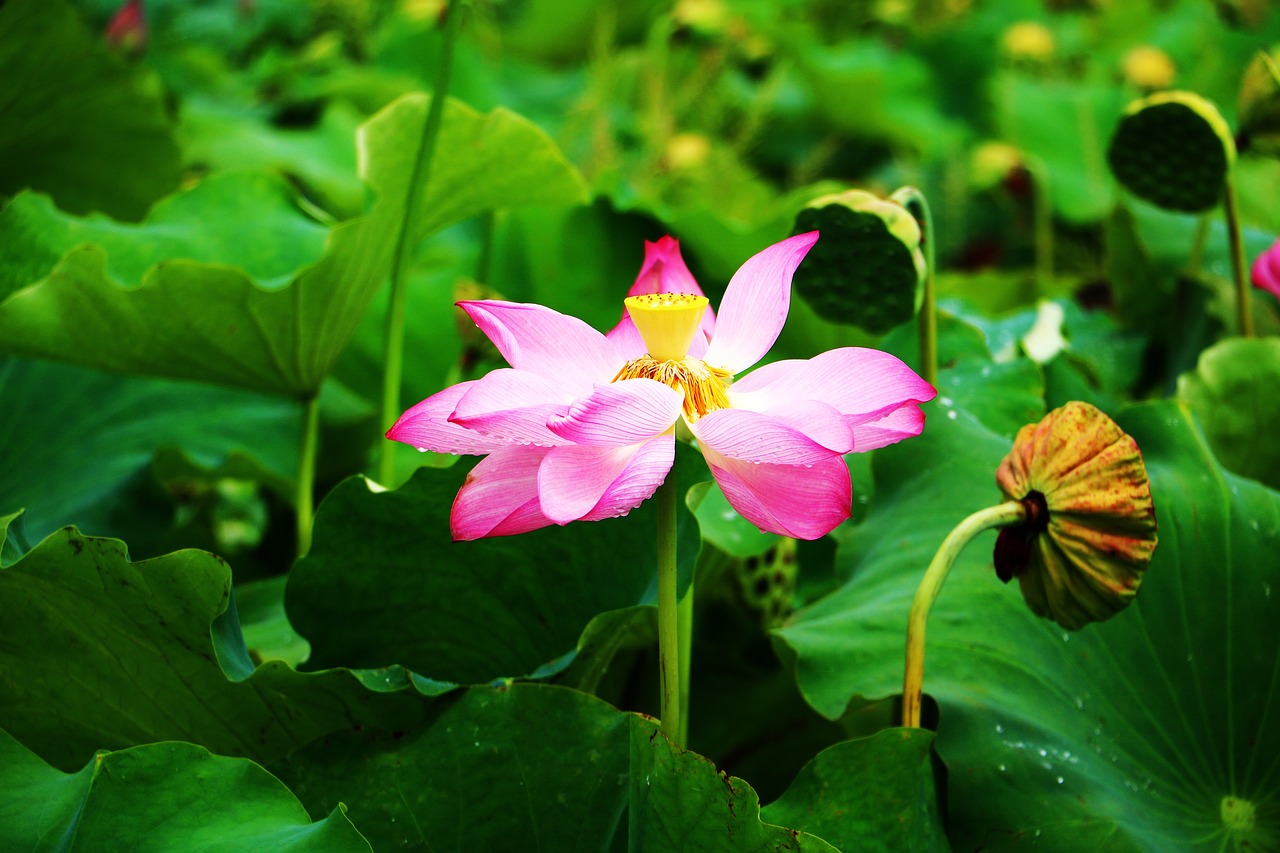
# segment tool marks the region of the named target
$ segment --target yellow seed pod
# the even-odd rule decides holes
[[[1176,67],[1168,55],[1158,48],[1148,45],[1139,45],[1128,51],[1122,59],[1122,72],[1125,80],[1136,87],[1147,90],[1166,89],[1171,85],[1176,75]]]
[[[1006,582],[1017,576],[1023,596],[1031,610],[1072,631],[1115,615],[1132,601],[1157,545],[1157,524],[1147,474],[1138,445],[1108,417],[1090,404],[1076,401],[1054,410],[1038,423],[1023,427],[997,472],[995,480],[1007,499],[1022,502],[1030,514],[1026,524],[1002,529],[996,544],[994,560],[998,576]]]

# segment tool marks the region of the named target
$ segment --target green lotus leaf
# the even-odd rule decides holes
[[[161,740],[187,740],[221,754],[271,761],[322,735],[361,722],[393,725],[421,717],[421,700],[409,693],[372,693],[351,672],[334,670],[302,675],[276,659],[254,668],[243,642],[231,592],[230,569],[224,561],[207,552],[190,550],[133,563],[121,541],[86,536],[71,527],[55,532],[0,573],[0,612],[6,613],[4,638],[0,645],[0,726],[52,765],[68,771],[80,766],[99,748],[120,749]]]
[[[301,803],[273,776],[248,759],[217,756],[202,747],[182,742],[155,743],[95,755],[81,771],[67,774],[50,766],[0,729],[0,846],[14,850],[128,849],[234,851],[248,849],[328,853],[371,851],[368,843],[354,827],[340,804],[327,816],[313,823]]]
[[[342,223],[327,233],[293,207],[288,189],[278,180],[254,175],[217,176],[172,199],[136,228],[61,214],[37,194],[22,194],[0,214],[0,339],[12,354],[68,360],[113,371],[185,378],[300,397],[311,397],[356,329],[375,291],[388,275],[394,246],[404,219],[415,152],[429,98],[409,94],[364,123],[358,134],[359,172],[378,199],[367,216]],[[504,109],[482,115],[457,102],[448,102],[427,192],[409,229],[410,240],[487,209],[533,203],[573,203],[583,196],[581,180],[542,131]]]
[[[1226,468],[1238,474],[1255,479],[1273,488],[1280,488],[1280,450],[1273,438],[1272,430],[1280,415],[1280,338],[1249,339],[1233,338],[1221,342],[1201,352],[1196,369],[1179,377],[1177,393],[1193,412],[1205,432],[1206,440]]]
[[[0,423],[0,441],[7,451],[0,455],[0,510],[26,508],[25,527],[36,541],[64,525],[74,523],[91,534],[128,538],[136,556],[150,556],[165,546],[174,524],[174,501],[160,491],[148,470],[159,453],[179,450],[189,466],[254,479],[281,493],[289,491],[296,471],[301,418],[297,403],[251,392],[207,387],[170,380],[118,376],[71,365],[0,357],[0,397],[5,403]]]
[[[142,218],[151,204],[177,187],[181,175],[179,151],[160,89],[144,72],[111,53],[98,36],[90,32],[72,5],[64,0],[13,0],[0,7],[0,77],[6,85],[0,136],[0,194],[11,194],[28,187],[51,195],[62,209],[80,214],[96,210],[132,222]]]
[[[992,79],[992,98],[1000,137],[1014,145],[1023,152],[1037,184],[1049,184],[1037,191],[1047,191],[1055,213],[1072,222],[1094,222],[1102,219],[1113,205],[1113,182],[1107,167],[1103,133],[1113,125],[1123,106],[1123,97],[1116,86],[1063,80],[1040,80],[1018,72],[1002,72]]]
[[[1274,628],[1280,618],[1274,550],[1280,546],[1280,495],[1220,468],[1183,407],[1165,402],[1134,407],[1115,419],[1142,449],[1160,528],[1160,543],[1133,605],[1109,621],[1072,634],[1030,613],[1017,590],[998,583],[990,562],[995,535],[984,535],[963,551],[934,607],[929,623],[924,686],[940,708],[936,749],[948,768],[949,826],[955,848],[1078,850],[1088,848],[1159,850],[1263,849],[1280,842],[1280,735],[1273,724],[1280,666]],[[893,696],[901,690],[903,637],[914,588],[944,535],[967,514],[1000,501],[992,477],[1011,444],[966,416],[945,420],[931,416],[923,436],[875,453],[876,501],[863,525],[848,531],[836,563],[852,576],[842,589],[796,614],[776,635],[784,653],[794,654],[801,691],[829,719],[840,716],[851,698]]]
[[[718,771],[706,757],[671,746],[651,718],[619,711],[592,696],[554,686],[518,683],[502,687],[472,687],[441,703],[428,725],[409,730],[348,732],[323,739],[272,767],[314,814],[328,813],[340,802],[348,804],[351,819],[378,850],[408,845],[439,851],[499,850],[514,844],[533,850],[696,850],[757,851],[783,849],[826,851],[834,849],[813,835],[762,822],[757,794],[748,783]]]
[[[784,795],[764,808],[761,815],[770,822],[814,833],[843,850],[878,851],[950,851],[941,808],[942,770],[933,749],[934,733],[920,729],[890,728],[867,738],[841,742],[823,751],[803,768]]]
[[[585,627],[599,614],[656,602],[656,510],[653,500],[643,504],[626,518],[551,527],[518,536],[452,542],[448,512],[470,466],[460,464],[448,469],[420,468],[409,482],[396,491],[372,492],[362,477],[348,479],[332,491],[318,512],[311,552],[296,564],[287,584],[285,600],[289,621],[312,645],[312,666],[384,667],[396,665],[438,681],[464,684],[531,675],[545,677],[563,669],[572,659]],[[687,582],[701,543],[696,520],[683,506],[678,515],[678,548],[682,589]],[[676,470],[677,480],[690,486],[709,477],[700,454],[680,445]]]

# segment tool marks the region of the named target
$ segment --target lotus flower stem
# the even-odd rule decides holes
[[[391,289],[385,327],[383,362],[384,374],[381,421],[384,432],[394,425],[400,412],[400,388],[403,366],[403,353],[407,281],[412,264],[416,245],[412,232],[429,179],[432,161],[449,89],[454,47],[460,27],[463,0],[453,0],[446,6],[442,50],[434,88],[410,179],[406,188],[405,210],[395,247],[391,273]],[[395,474],[395,446],[388,442],[381,442],[379,464],[379,482],[392,487]]]
[[[694,578],[691,577],[685,595],[680,599],[677,617],[677,625],[679,641],[680,691],[681,704],[680,709],[680,730],[678,734],[678,742],[683,748],[688,742],[690,682],[690,669],[691,665],[694,591]]]
[[[1251,309],[1250,285],[1240,222],[1238,201],[1231,170],[1229,168],[1224,184],[1224,204],[1234,280],[1236,287],[1237,305],[1240,333],[1245,338],[1256,336]]]
[[[679,606],[677,595],[677,574],[676,521],[677,499],[676,475],[673,469],[656,491],[657,513],[657,554],[658,630],[660,669],[660,722],[663,733],[680,748],[684,747],[681,711],[684,706],[680,655]]]
[[[313,519],[313,499],[316,463],[319,441],[319,399],[318,393],[303,402],[303,429],[297,487],[297,557],[303,557],[309,550],[311,542]]]
[[[935,387],[937,383],[937,305],[935,279],[936,255],[936,235],[930,208],[924,194],[915,187],[907,186],[895,191],[892,197],[901,204],[914,216],[921,226],[921,241],[926,260],[926,267],[923,296],[919,318],[920,322],[919,337],[921,377]]]
[[[946,537],[928,567],[914,597],[908,621],[903,696],[903,726],[919,728],[920,724],[923,690],[923,672],[926,623],[930,609],[960,552],[975,537],[986,530],[1021,523],[1027,518],[1027,510],[1021,502],[1008,501],[974,513],[959,523]]]

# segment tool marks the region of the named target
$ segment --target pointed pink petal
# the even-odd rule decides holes
[[[639,273],[627,296],[660,293],[681,293],[705,295],[692,275],[682,257],[679,246],[679,241],[669,236],[664,236],[655,243],[645,241],[645,257]]]
[[[904,439],[919,435],[924,427],[925,415],[917,404],[905,404],[880,416],[869,416],[868,420],[852,425],[855,452],[863,452],[894,444]]]
[[[563,387],[529,371],[506,368],[495,370],[475,382],[468,383],[471,387],[461,398],[449,419],[451,423],[506,444],[516,443],[549,446],[565,442],[547,429],[547,421],[552,417],[564,414],[573,398]]]
[[[785,465],[810,465],[847,452],[852,447],[853,435],[840,414],[831,408],[817,404],[807,408],[822,422],[815,431],[829,439],[835,438],[836,448],[824,446],[798,427],[772,415],[743,409],[720,409],[707,414],[690,426],[702,448],[710,447],[721,455],[746,462]],[[822,407],[821,413],[812,411]]]
[[[816,231],[789,238],[765,249],[746,261],[733,277],[727,287],[716,323],[716,331],[704,359],[710,365],[738,373],[754,365],[771,347],[784,325],[789,309],[791,282],[795,270],[818,238]]]
[[[829,532],[849,517],[851,510],[851,479],[843,457],[835,456],[811,466],[776,465],[765,463],[753,463],[726,457],[705,446],[703,452],[714,477],[730,504],[745,518],[765,531],[800,539],[817,539]]]
[[[594,383],[611,381],[625,361],[607,338],[581,320],[539,305],[487,300],[483,301],[464,301],[458,303],[496,346],[512,367],[537,373],[578,394],[587,394]]]
[[[518,534],[550,525],[551,521],[541,513],[537,491],[537,476],[539,467],[548,452],[547,448],[516,446],[495,451],[477,464],[468,475],[453,504],[450,519],[451,532],[455,541],[470,541],[478,538]]]
[[[684,394],[652,379],[637,378],[604,385],[597,385],[591,395],[574,400],[565,414],[551,417],[546,427],[558,437],[581,445],[617,447],[644,442],[670,429],[678,419],[684,400]]]
[[[408,444],[419,449],[451,454],[484,454],[506,446],[510,443],[498,438],[484,435],[450,422],[448,418],[454,411],[459,400],[477,385],[476,381],[461,383],[442,390],[407,410],[386,434],[387,438]]]
[[[590,511],[582,520],[593,521],[626,515],[654,494],[669,473],[674,462],[675,440],[673,435],[662,435],[643,444]]]
[[[808,360],[786,360],[765,365],[745,376],[735,380],[729,393],[733,405],[760,411],[767,411],[803,400],[818,400],[829,404],[846,416],[885,413],[906,404],[929,401],[937,391],[900,360],[891,354],[872,349],[851,347],[828,351]]]
[[[654,492],[665,477],[674,457],[674,437],[661,436],[645,444],[620,447],[596,447],[565,445],[554,448],[548,453],[538,471],[538,489],[542,512],[556,523],[563,524],[583,518],[602,505],[619,515],[617,500],[631,500],[634,507]],[[655,443],[657,447],[648,449],[641,459],[635,460],[641,449]]]

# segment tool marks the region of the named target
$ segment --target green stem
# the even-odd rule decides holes
[[[316,465],[319,441],[319,398],[318,394],[303,401],[303,430],[297,482],[297,556],[302,557],[308,553],[311,542],[313,519],[313,499]]]
[[[1017,524],[1025,520],[1027,511],[1022,503],[1013,500],[975,512],[965,519],[948,534],[929,565],[914,597],[908,621],[903,696],[903,727],[919,727],[923,692],[923,669],[925,645],[925,629],[929,611],[941,588],[954,562],[964,548],[975,536],[989,529]]]
[[[1236,288],[1238,319],[1240,334],[1246,338],[1255,336],[1255,332],[1251,308],[1251,298],[1239,212],[1238,201],[1231,169],[1228,170],[1225,182],[1224,202],[1233,271]]]
[[[936,234],[930,207],[924,194],[915,187],[907,186],[895,191],[892,197],[905,207],[921,225],[922,241],[926,262],[926,268],[920,316],[919,342],[922,377],[932,385],[937,385],[937,307],[935,277],[936,261]]]
[[[691,577],[685,594],[679,603],[677,618],[680,688],[680,730],[678,734],[678,744],[683,747],[688,744],[690,681],[691,669],[692,638],[694,594],[694,578]]]
[[[401,411],[399,394],[402,373],[407,280],[412,266],[416,242],[413,238],[413,227],[429,180],[432,161],[449,89],[454,48],[462,17],[463,0],[453,0],[446,6],[442,51],[435,84],[410,178],[406,188],[405,210],[393,255],[389,304],[386,319],[383,356],[384,370],[381,424],[384,432],[394,424]],[[392,487],[395,474],[395,443],[384,441],[380,443],[379,482]]]
[[[658,591],[658,628],[660,671],[660,723],[663,733],[676,745],[683,748],[681,713],[683,705],[681,686],[679,615],[677,592],[676,514],[677,505],[676,476],[673,468],[656,492],[658,520],[657,537],[658,559],[657,587]]]

